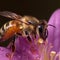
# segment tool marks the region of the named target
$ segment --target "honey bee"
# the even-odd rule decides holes
[[[47,21],[45,20],[40,20],[40,22],[37,18],[30,16],[21,16],[15,13],[7,11],[2,11],[4,12],[0,12],[0,15],[8,18],[11,18],[11,21],[9,21],[3,25],[0,29],[0,41],[5,41],[11,38],[12,39],[11,44],[12,49],[10,50],[12,50],[12,54],[11,57],[12,57],[15,51],[15,47],[16,48],[14,44],[15,40],[15,37],[18,36],[22,36],[27,38],[30,43],[31,41],[31,35],[35,35],[34,36],[36,39],[36,35],[37,35],[45,41],[48,36],[48,32],[47,27],[48,26]],[[53,25],[48,25],[50,26],[51,26]],[[11,59],[10,58],[10,60],[11,60]]]
[[[23,16],[23,17],[14,13],[6,11],[3,12],[0,12],[0,15],[6,17],[13,19],[13,20],[10,21],[6,23],[1,27],[0,32],[0,38],[3,38],[1,40],[3,41],[8,39],[14,35],[15,34],[19,33],[23,35],[26,35],[26,33],[30,34],[28,33],[34,31],[35,26],[37,26],[39,22],[39,20],[34,17],[30,16]]]
[[[13,20],[9,21],[3,25],[0,29],[0,38],[2,38],[0,41],[2,40],[3,41],[8,39],[14,35],[18,35],[19,34],[25,36],[30,34],[31,33],[37,34],[42,38],[45,40],[47,38],[48,34],[47,26],[51,26],[56,27],[50,24],[48,25],[46,20],[38,20],[37,18],[30,16],[22,16],[12,12],[6,11],[2,11],[4,12],[0,12],[0,15],[5,17],[10,18]]]
[[[9,21],[3,25],[0,29],[0,41],[5,41],[9,39],[10,38],[12,38],[12,45],[11,43],[12,49],[12,53],[14,53],[15,49],[15,45],[14,44],[15,40],[15,36],[21,35],[25,37],[27,37],[28,40],[31,41],[30,37],[30,33],[31,35],[35,30],[38,24],[39,24],[39,20],[37,18],[30,16],[23,16],[23,17],[15,13],[7,11],[2,11],[4,12],[0,12],[0,15],[5,17],[10,18],[13,20]],[[11,56],[12,56],[12,55],[11,54]]]

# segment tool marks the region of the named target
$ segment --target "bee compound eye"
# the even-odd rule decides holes
[[[43,27],[44,26],[40,25],[38,27],[39,34],[41,34],[43,31]]]

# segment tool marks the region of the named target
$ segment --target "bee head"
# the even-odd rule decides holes
[[[37,27],[37,33],[39,37],[40,35],[40,38],[44,39],[42,40],[46,40],[46,39],[48,35],[47,24],[48,23],[44,20],[41,22],[40,23]]]

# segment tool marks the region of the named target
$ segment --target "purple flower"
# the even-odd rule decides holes
[[[49,34],[48,33],[48,38],[49,44],[50,42],[53,46],[52,50],[55,50],[57,53],[60,49],[60,9],[57,9],[52,15],[49,20],[48,24],[50,24],[56,27],[57,28],[51,27],[53,26],[48,26],[48,30]]]
[[[0,60],[11,60],[10,57],[11,51],[9,49],[2,47],[0,47]],[[19,57],[20,59],[19,55],[14,55],[12,59],[13,60],[20,60]],[[17,58],[17,56],[18,56],[18,57]]]
[[[20,55],[21,56],[21,60],[34,60],[36,56],[40,56],[38,55],[38,51],[37,44],[36,46],[34,42],[35,41],[31,42],[28,40],[27,39],[27,38],[21,36],[17,38],[15,43],[16,45],[16,53]]]
[[[10,60],[8,59],[12,60],[58,60],[58,59],[60,55],[60,50],[58,49],[60,49],[59,45],[60,41],[59,38],[60,40],[60,29],[59,31],[60,27],[59,29],[60,24],[59,19],[60,21],[60,9],[59,9],[55,11],[50,18],[48,24],[54,25],[52,26],[48,26],[48,32],[49,32],[47,40],[49,41],[47,42],[46,40],[45,44],[41,43],[44,42],[40,39],[39,38],[37,35],[36,40],[32,35],[31,40],[30,42],[26,37],[19,36],[17,39],[16,37],[15,44],[16,49],[12,58],[13,59],[10,59],[11,50],[7,48],[1,47],[0,48],[0,60]],[[53,27],[54,26],[56,27]]]

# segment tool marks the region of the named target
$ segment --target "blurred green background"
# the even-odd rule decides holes
[[[51,15],[56,9],[60,8],[60,0],[0,0],[0,11],[10,11],[14,12],[23,16],[24,15],[29,15],[37,17],[39,19],[46,19],[48,21]],[[0,27],[5,23],[8,21],[10,21],[10,19],[0,16]],[[0,45],[6,46],[7,44],[8,46],[8,41],[0,43]],[[9,42],[10,42],[10,41],[9,40]]]

